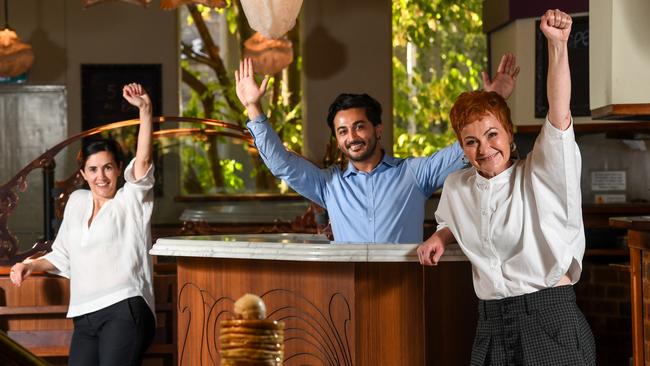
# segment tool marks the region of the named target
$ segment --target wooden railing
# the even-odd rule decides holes
[[[108,124],[82,132],[71,137],[51,148],[28,164],[7,182],[0,186],[0,265],[11,265],[26,258],[46,252],[50,249],[51,241],[54,236],[53,220],[54,216],[62,217],[63,209],[70,194],[82,185],[83,181],[78,171],[68,178],[56,183],[54,179],[55,158],[63,149],[80,139],[108,131],[139,124],[139,120],[134,119]],[[8,228],[8,220],[19,204],[19,193],[26,190],[28,183],[27,177],[29,173],[40,168],[43,172],[44,188],[43,196],[44,202],[44,209],[43,238],[39,240],[28,250],[19,253],[18,239]],[[153,122],[162,127],[153,134],[157,138],[164,137],[195,136],[199,135],[210,136],[221,136],[249,143],[253,147],[252,138],[247,129],[237,124],[211,119],[201,119],[185,117],[155,117]],[[170,122],[176,123],[181,122],[197,123],[210,127],[205,129],[195,128],[175,128],[163,129],[162,125]],[[60,188],[60,192],[55,199],[52,194],[55,187]]]
[[[0,330],[0,364],[7,366],[45,366],[50,365],[45,360],[35,355],[8,336],[5,332]]]

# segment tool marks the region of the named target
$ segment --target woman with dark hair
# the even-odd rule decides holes
[[[123,87],[123,97],[132,105],[139,109],[140,119],[136,156],[124,170],[125,185],[118,190],[118,181],[122,171],[123,155],[118,144],[114,140],[101,139],[84,144],[77,158],[80,172],[91,190],[78,190],[72,193],[67,203],[62,223],[50,253],[40,258],[15,264],[9,273],[12,281],[17,287],[35,271],[46,271],[69,278],[71,291],[67,317],[73,318],[74,327],[68,365],[140,365],[143,354],[153,338],[155,327],[152,263],[148,251],[151,245],[150,222],[153,207],[152,120],[151,100],[141,85],[133,83]]]
[[[532,151],[524,160],[514,160],[513,126],[507,104],[497,93],[479,91],[461,94],[455,102],[450,115],[451,122],[465,155],[472,167],[450,174],[446,180],[436,215],[438,230],[417,249],[420,262],[425,265],[436,265],[447,245],[455,239],[472,265],[474,289],[479,299],[479,317],[470,365],[595,365],[595,347],[592,333],[583,315],[577,306],[573,286],[580,278],[585,242],[582,219],[580,186],[581,158],[574,134],[570,109],[571,84],[567,45],[572,21],[569,15],[558,10],[548,10],[541,18],[540,29],[547,38],[549,53],[547,88],[549,112]]]

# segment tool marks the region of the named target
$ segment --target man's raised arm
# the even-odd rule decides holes
[[[324,172],[318,167],[301,156],[287,150],[280,138],[267,120],[262,110],[261,99],[265,93],[269,78],[266,76],[259,87],[254,78],[253,60],[245,59],[240,62],[240,68],[235,71],[236,91],[239,100],[246,108],[250,122],[248,124],[249,129],[255,140],[255,144],[262,159],[274,176],[285,181],[293,190],[325,208],[324,196],[325,178]]]

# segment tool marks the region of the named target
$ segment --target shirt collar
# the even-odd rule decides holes
[[[514,159],[512,165],[494,177],[488,179],[484,177],[480,174],[476,168],[474,168],[475,172],[476,180],[477,184],[491,185],[500,183],[508,180],[514,171],[514,169],[517,164],[518,160]]]
[[[393,167],[397,166],[401,159],[388,155],[384,150],[382,159],[378,165],[373,170],[373,171],[377,170],[380,166],[384,164]],[[347,177],[353,174],[358,174],[358,169],[349,161],[346,169],[343,174],[343,177]]]

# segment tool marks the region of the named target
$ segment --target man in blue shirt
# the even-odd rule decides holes
[[[447,175],[463,167],[463,152],[458,142],[427,157],[401,159],[386,154],[380,144],[382,134],[381,105],[374,99],[366,94],[340,94],[330,107],[327,122],[335,137],[339,148],[349,161],[347,168],[342,171],[337,165],[322,169],[300,156],[286,150],[278,135],[269,124],[262,110],[260,100],[266,89],[268,75],[258,87],[255,78],[251,59],[241,61],[239,70],[235,72],[237,96],[246,108],[250,119],[247,125],[254,138],[260,155],[267,166],[276,177],[282,179],[294,190],[327,210],[329,214],[335,241],[366,243],[421,243],[423,239],[423,226],[426,200],[442,185]],[[486,89],[495,91],[507,98],[513,90],[515,80],[519,70],[512,55],[504,55],[499,66],[499,71],[493,82],[483,76]]]

